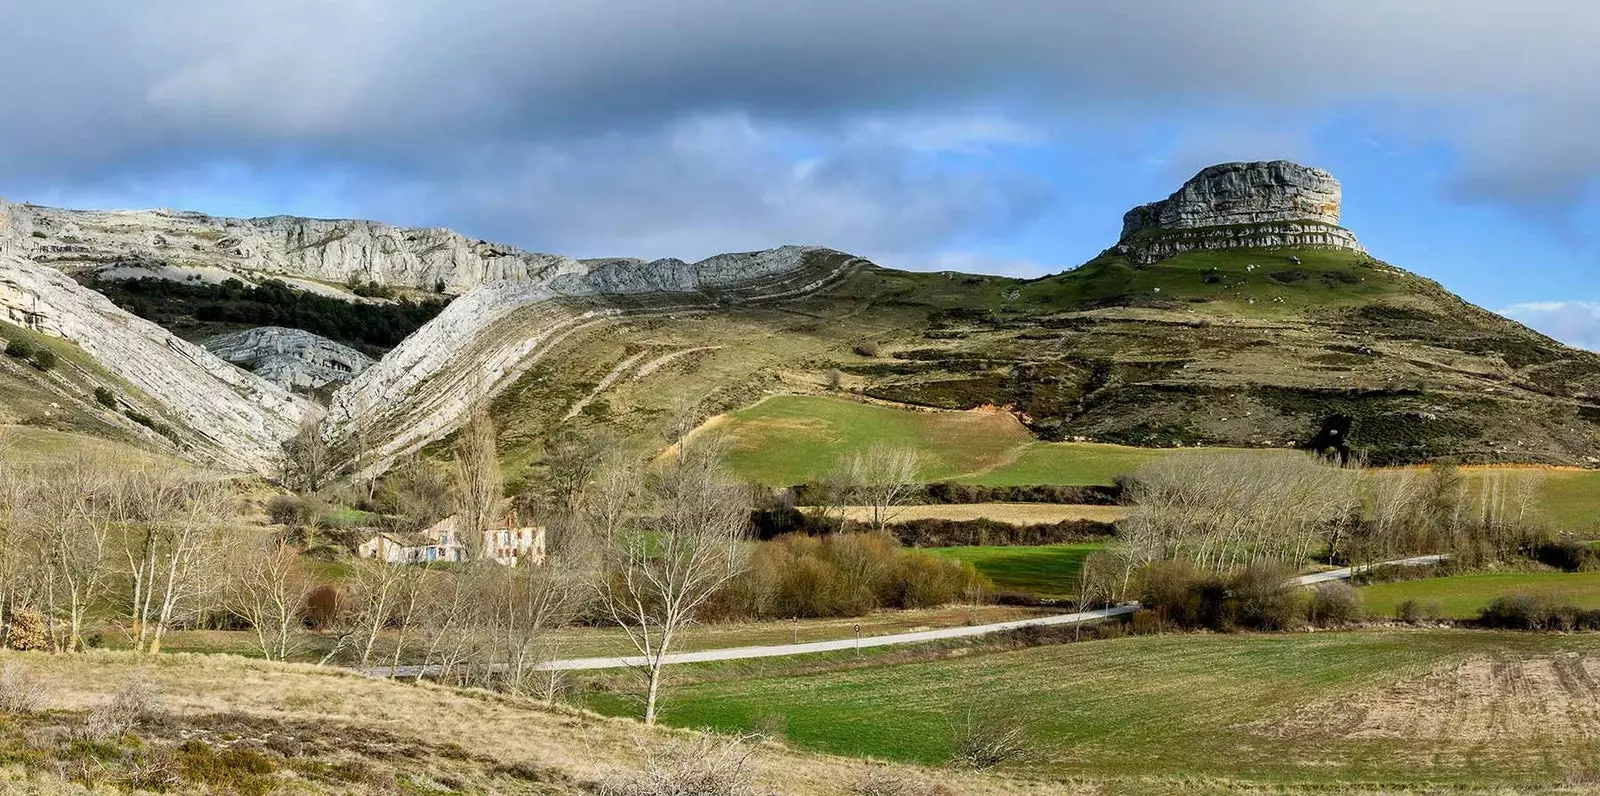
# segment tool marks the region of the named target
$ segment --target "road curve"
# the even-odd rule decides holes
[[[1033,626],[1073,626],[1130,614],[1138,609],[1138,602],[1108,608],[995,623],[819,642],[727,648],[667,654],[665,664],[681,664],[786,656],[850,650],[979,636]],[[641,656],[615,656],[552,660],[538,665],[537,669],[547,671],[599,670],[643,666],[647,660]],[[1381,566],[1410,566],[1434,564],[1446,559],[1441,555],[1430,555],[1337,569],[1296,578],[1297,585],[1308,586],[1330,581],[1348,579],[1357,573]],[[369,667],[356,670],[367,676],[409,678],[432,675],[439,670],[439,666],[404,665],[396,667]]]

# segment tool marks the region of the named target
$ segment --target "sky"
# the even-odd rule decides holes
[[[1344,183],[1344,221],[1374,254],[1569,343],[1600,350],[1600,120],[1600,4],[1589,0],[1342,0],[1336,4],[1268,0],[982,0],[0,0],[0,198],[83,208],[171,207],[238,216],[292,214],[450,227],[469,235],[571,256],[699,257],[792,243],[834,246],[891,267],[1038,276],[1074,267],[1115,242],[1126,209],[1167,195],[1205,164],[1285,158],[1329,170]]]

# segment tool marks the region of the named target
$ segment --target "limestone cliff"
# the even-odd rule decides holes
[[[1122,236],[1113,251],[1131,256],[1138,262],[1150,262],[1190,250],[1291,247],[1337,248],[1364,252],[1352,232],[1339,226],[1341,194],[1340,184],[1329,172],[1284,161],[1218,164],[1202,170],[1166,199],[1137,207],[1124,214]]]

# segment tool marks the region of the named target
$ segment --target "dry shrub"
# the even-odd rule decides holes
[[[1438,620],[1442,612],[1440,604],[1435,601],[1421,601],[1414,599],[1407,599],[1396,606],[1396,618],[1400,621],[1409,624],[1417,624],[1425,622],[1434,622]]]
[[[1237,629],[1280,630],[1296,625],[1301,615],[1301,598],[1298,588],[1291,581],[1293,573],[1283,564],[1271,561],[1259,561],[1246,566],[1228,578],[1202,571],[1188,561],[1158,561],[1141,572],[1140,603],[1154,615],[1142,621],[1141,633],[1163,627],[1188,629],[1201,628],[1224,631]]]
[[[123,685],[108,702],[89,712],[83,732],[85,739],[101,741],[113,739],[128,733],[140,723],[156,716],[160,711],[153,687],[143,680],[132,680]]]
[[[799,534],[784,535],[756,547],[746,572],[729,584],[706,613],[718,619],[737,616],[767,618],[859,616],[881,608],[924,608],[947,604],[968,595],[990,592],[992,585],[969,565],[901,547],[891,534],[867,531],[818,537]]]
[[[21,651],[48,651],[51,647],[46,623],[42,614],[36,609],[29,607],[14,611],[11,615],[11,620],[7,635],[7,644],[11,649]]]
[[[1292,581],[1295,572],[1285,564],[1275,561],[1258,561],[1247,566],[1232,578],[1227,599],[1227,615],[1232,624],[1242,627],[1263,630],[1282,630],[1295,625],[1299,620],[1301,604],[1300,590]]]
[[[1029,757],[1028,726],[1015,718],[991,715],[968,709],[964,717],[951,722],[952,740],[951,762],[956,765],[976,770],[986,770],[1006,763],[1023,761]]]
[[[326,506],[314,498],[304,497],[296,495],[276,495],[266,501],[266,509],[269,520],[275,524],[302,528],[314,525],[326,510]]]
[[[9,663],[0,668],[0,713],[15,715],[35,713],[43,708],[44,700],[39,681],[27,670],[14,664]]]
[[[851,784],[849,792],[852,796],[955,796],[955,791],[945,785],[909,776],[903,772],[895,772],[880,768],[875,768],[866,772]]]
[[[1348,583],[1336,581],[1320,584],[1312,594],[1307,607],[1307,618],[1314,624],[1321,627],[1333,627],[1359,621],[1364,617],[1364,604],[1359,591]]]
[[[754,744],[748,738],[705,735],[692,740],[684,740],[662,746],[640,746],[646,758],[641,769],[618,776],[603,784],[600,790],[601,796],[755,796],[759,793],[755,787]]]

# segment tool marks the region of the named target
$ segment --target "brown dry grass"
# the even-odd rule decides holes
[[[339,739],[338,752],[362,754],[375,766],[405,765],[407,756],[440,753],[461,779],[464,767],[478,766],[483,776],[468,793],[498,788],[493,772],[518,767],[556,772],[554,778],[569,783],[566,790],[531,790],[527,792],[582,793],[584,787],[641,764],[643,750],[685,735],[682,730],[648,729],[635,722],[478,691],[374,680],[338,670],[254,661],[231,656],[163,655],[145,660],[128,653],[98,652],[77,657],[0,653],[0,662],[18,664],[39,678],[50,710],[83,712],[103,703],[125,683],[138,679],[152,684],[174,738],[206,739],[215,734],[286,734],[307,745],[329,740],[312,737],[320,729]],[[796,752],[774,743],[764,743],[755,757],[764,793],[840,795],[869,768],[869,762]],[[932,777],[949,782],[962,794],[1031,794],[1093,792],[1092,788],[1049,786],[1006,778],[895,766],[909,777]],[[29,781],[23,771],[0,769],[0,790],[15,792],[10,785]],[[28,792],[81,792],[64,783],[39,781]]]
[[[1600,739],[1600,655],[1576,652],[1564,652],[1538,656],[1482,655],[1444,664],[1421,676],[1357,694],[1333,703],[1310,705],[1281,720],[1261,724],[1257,729],[1271,735],[1343,738],[1380,738],[1514,742],[1538,740],[1543,743]]]

